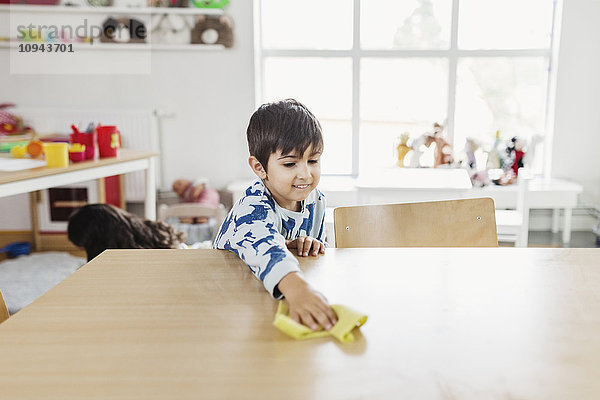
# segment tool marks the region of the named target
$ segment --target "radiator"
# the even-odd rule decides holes
[[[25,125],[29,125],[41,136],[53,133],[59,133],[63,134],[72,132],[70,126],[74,123],[82,132],[90,122],[99,123],[103,125],[116,125],[121,133],[122,147],[130,149],[155,151],[159,151],[159,139],[156,113],[152,110],[147,109],[131,110],[95,109],[76,109],[62,108],[58,109],[44,108],[31,108],[20,107],[9,110],[22,117]],[[125,200],[132,202],[143,202],[145,197],[145,177],[144,170],[125,174]],[[160,161],[157,165],[157,176],[161,176]]]

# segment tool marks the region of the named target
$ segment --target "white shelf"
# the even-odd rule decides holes
[[[106,43],[98,42],[91,44],[81,43],[73,43],[73,51],[86,50],[124,50],[128,51],[135,50],[156,50],[161,51],[166,50],[189,51],[209,51],[222,50],[226,48],[222,45],[194,44],[161,44],[139,43]],[[18,44],[52,44],[48,42],[0,42],[0,49],[18,48]],[[66,45],[70,43],[62,43]]]
[[[83,6],[79,7],[75,6],[54,6],[2,4],[0,7],[0,12],[46,13],[62,13],[85,14],[114,14],[157,15],[163,14],[194,15],[223,15],[223,9],[214,9],[190,7],[173,8],[149,7],[101,7]]]

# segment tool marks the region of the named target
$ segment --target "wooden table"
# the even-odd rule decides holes
[[[53,187],[77,183],[135,171],[146,170],[145,218],[156,220],[156,187],[155,158],[159,154],[154,152],[120,149],[118,157],[97,159],[75,163],[63,168],[54,168],[42,167],[10,172],[0,172],[0,198],[17,194],[33,192]],[[37,207],[32,203],[32,227],[37,247],[39,247],[39,238],[37,220]]]
[[[0,398],[5,399],[287,399],[600,399],[600,249],[406,249],[328,249],[325,256],[300,260],[308,279],[326,294],[331,302],[351,306],[370,315],[368,321],[357,334],[353,344],[341,344],[330,338],[296,342],[271,326],[277,304],[232,253],[214,250],[108,250],[33,303],[0,325]]]

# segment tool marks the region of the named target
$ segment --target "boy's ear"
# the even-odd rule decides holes
[[[267,174],[263,166],[258,160],[255,156],[250,156],[249,159],[249,164],[252,170],[259,178],[263,180],[267,178]]]

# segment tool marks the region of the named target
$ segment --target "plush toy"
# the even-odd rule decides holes
[[[181,202],[188,203],[198,203],[213,206],[218,206],[220,202],[220,198],[218,193],[216,190],[207,187],[207,180],[201,178],[193,182],[186,179],[178,179],[173,182],[172,189],[178,196]],[[207,222],[207,218],[180,218],[181,223],[202,223]]]
[[[192,0],[193,3],[195,7],[202,8],[216,8],[221,9],[225,7],[229,2],[229,0]]]
[[[433,140],[431,132],[426,132],[418,137],[412,141],[410,148],[411,148],[413,152],[410,160],[409,167],[416,168],[420,167],[420,159],[423,153],[422,146],[429,147]]]
[[[186,20],[191,16],[171,14],[163,14],[159,15],[153,15],[151,23],[152,43],[190,44],[191,41],[191,30],[192,24]]]
[[[467,138],[465,146],[466,162],[466,166],[471,170],[477,170],[477,165],[475,155],[476,150],[480,149],[479,143],[473,138]]]
[[[146,41],[147,31],[145,25],[139,20],[127,17],[116,19],[109,17],[103,22],[100,40],[101,42],[112,43],[114,42],[119,43],[145,43]]]
[[[518,169],[524,166],[523,162],[523,158],[525,154],[524,149],[524,141],[516,136],[512,137],[507,144],[506,151],[507,157],[505,158],[505,162],[502,168],[506,171],[511,169],[515,177],[518,176]]]
[[[500,169],[502,166],[502,154],[501,145],[500,132],[498,129],[495,134],[495,139],[493,144],[489,152],[488,151],[487,169]]]
[[[149,3],[150,7],[188,7],[188,1],[186,0],[149,0]]]
[[[444,126],[437,123],[434,124],[434,129],[429,144],[426,144],[427,148],[432,142],[436,143],[436,146],[434,154],[434,168],[442,166],[447,166],[453,164],[453,154],[451,145],[443,138],[443,134]]]
[[[404,167],[404,159],[406,155],[411,149],[407,144],[409,138],[409,134],[408,132],[404,132],[399,138],[399,142],[396,148],[397,150],[397,161],[396,165],[400,167]]]
[[[220,44],[230,49],[233,45],[234,40],[233,33],[233,22],[227,15],[215,16],[202,15],[197,17],[196,23],[192,31],[191,43],[196,44]]]

